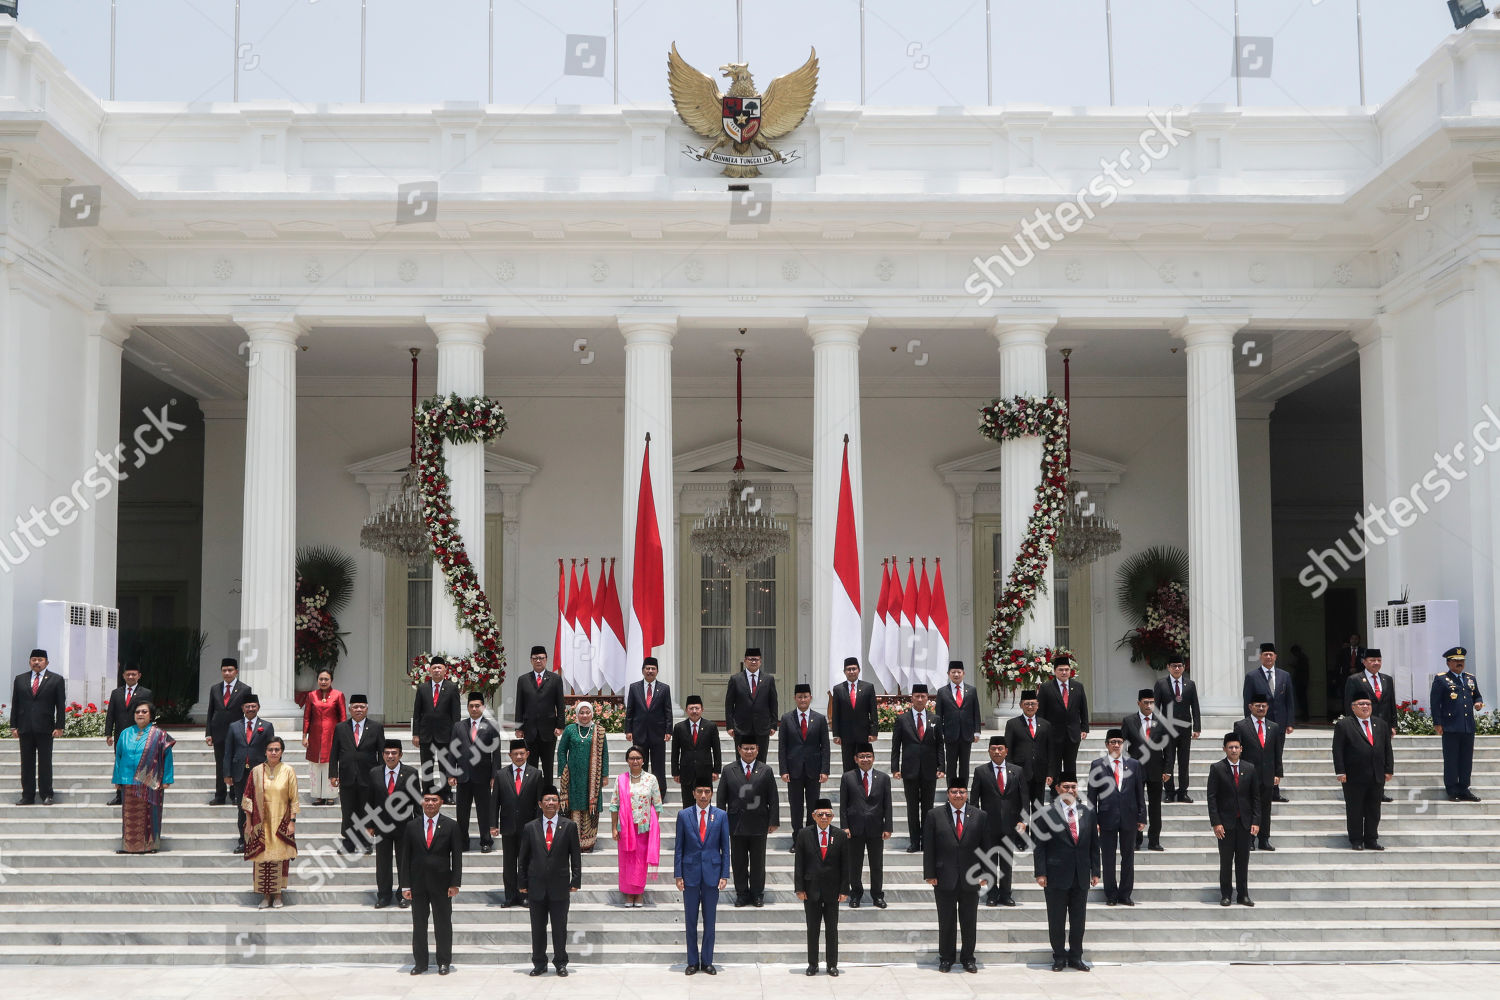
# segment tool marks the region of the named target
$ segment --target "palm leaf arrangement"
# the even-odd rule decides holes
[[[1134,626],[1117,644],[1117,648],[1130,646],[1132,662],[1146,661],[1156,670],[1164,669],[1171,653],[1178,650],[1185,656],[1189,645],[1188,600],[1188,558],[1184,550],[1171,546],[1154,546],[1127,559],[1119,569],[1117,577],[1117,605],[1119,610]]]

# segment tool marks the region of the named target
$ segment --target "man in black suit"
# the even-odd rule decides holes
[[[370,774],[379,762],[385,741],[384,724],[368,719],[368,698],[363,694],[352,694],[348,700],[350,718],[335,726],[329,761],[330,782],[339,792],[342,837],[347,851],[352,852],[358,840],[362,840],[364,854],[373,854],[373,842],[361,836],[355,824],[355,816],[364,813],[374,802]]]
[[[134,704],[152,701],[152,691],[139,684],[141,673],[138,667],[131,665],[125,667],[122,673],[123,683],[111,692],[106,708],[105,737],[107,745],[113,749],[117,735],[134,724]],[[106,804],[111,805],[122,805],[123,786],[116,786],[115,796]]]
[[[501,745],[501,736],[494,724],[486,717],[483,693],[477,691],[469,693],[466,703],[468,718],[454,728],[450,768],[454,773],[448,780],[448,785],[456,790],[458,828],[464,851],[472,850],[469,835],[469,819],[471,807],[476,810],[481,853],[490,853],[493,849],[492,831],[494,823],[492,790],[497,752]]]
[[[539,814],[541,789],[545,783],[543,772],[527,763],[528,751],[523,740],[513,740],[509,745],[509,763],[503,763],[497,754],[495,761],[496,767],[493,780],[497,817],[490,836],[500,835],[503,855],[503,892],[502,907],[523,905],[525,901],[520,895],[518,885],[518,855],[522,831]]]
[[[1170,737],[1170,729],[1165,719],[1156,712],[1153,689],[1143,688],[1138,691],[1138,711],[1122,720],[1121,728],[1125,741],[1125,754],[1140,763],[1143,770],[1148,819],[1144,834],[1138,831],[1135,846],[1138,850],[1144,845],[1151,851],[1165,850],[1161,844],[1163,783],[1165,775],[1166,752]]]
[[[1043,802],[1047,788],[1051,787],[1056,769],[1054,754],[1056,745],[1050,724],[1038,714],[1039,700],[1036,690],[1025,689],[1019,694],[1022,714],[1007,721],[1004,733],[1008,759],[1021,768],[1026,783],[1028,801],[1038,806]]]
[[[778,733],[778,758],[782,781],[787,783],[792,831],[792,850],[795,850],[797,832],[810,821],[814,802],[821,797],[821,784],[828,778],[831,755],[827,719],[811,709],[811,685],[799,683],[794,688],[795,709],[781,717]]]
[[[1358,694],[1352,704],[1352,716],[1345,716],[1335,725],[1332,748],[1334,769],[1342,788],[1345,806],[1347,833],[1352,849],[1384,851],[1378,840],[1378,831],[1381,814],[1381,796],[1395,769],[1390,731],[1378,720],[1372,719],[1372,703],[1369,697]]]
[[[851,746],[855,753],[855,767],[845,772],[840,782],[840,823],[850,841],[849,870],[849,900],[851,908],[861,907],[864,891],[861,876],[866,850],[869,856],[871,899],[876,908],[887,909],[883,885],[883,842],[891,837],[894,827],[894,802],[890,776],[873,768],[875,756],[872,744],[862,743]]]
[[[989,880],[983,876],[986,818],[980,809],[967,805],[968,791],[961,775],[954,774],[949,780],[946,805],[936,807],[925,816],[922,840],[924,879],[933,887],[938,916],[939,940],[939,972],[949,972],[957,959],[967,973],[977,973],[975,954],[979,890]],[[957,939],[962,936],[962,950],[957,949]]]
[[[758,748],[758,759],[764,760],[768,758],[770,737],[779,720],[778,700],[774,677],[762,672],[762,657],[759,647],[747,647],[742,663],[743,671],[730,677],[726,691],[725,718],[730,737],[737,742],[746,735],[755,737]]]
[[[548,784],[543,787],[540,801],[541,815],[527,824],[521,835],[518,862],[520,890],[529,905],[531,921],[532,964],[531,977],[541,976],[545,971],[547,962],[547,928],[551,924],[554,966],[560,978],[568,975],[567,928],[571,894],[580,890],[582,872],[580,843],[577,826],[572,820],[559,814],[559,795],[556,786]]]
[[[1232,729],[1241,742],[1242,760],[1253,766],[1257,778],[1259,799],[1262,804],[1257,842],[1251,845],[1251,849],[1274,851],[1270,841],[1270,833],[1275,789],[1283,773],[1284,734],[1280,726],[1266,717],[1268,707],[1266,696],[1258,694],[1251,699],[1251,718],[1236,721]]]
[[[826,933],[826,960],[828,975],[838,977],[838,905],[849,898],[849,880],[844,831],[832,825],[833,810],[831,801],[825,798],[814,801],[811,815],[812,823],[801,830],[794,840],[794,893],[803,902],[806,925],[808,965],[805,975],[814,977],[817,972],[820,925]]]
[[[1394,733],[1396,718],[1396,701],[1393,676],[1381,672],[1382,660],[1381,652],[1378,648],[1364,649],[1361,661],[1363,669],[1349,676],[1345,685],[1343,699],[1344,715],[1352,714],[1354,698],[1361,696],[1369,698],[1372,703],[1372,718],[1385,723],[1389,732]]]
[[[1243,687],[1244,716],[1249,717],[1250,698],[1257,693],[1267,695],[1269,708],[1268,717],[1282,727],[1287,735],[1292,734],[1295,721],[1295,701],[1293,679],[1287,671],[1277,666],[1277,652],[1274,642],[1260,643],[1260,666],[1248,672],[1245,676]]]
[[[1038,688],[1040,714],[1051,723],[1054,745],[1053,755],[1055,769],[1076,774],[1076,760],[1081,741],[1090,731],[1087,698],[1085,687],[1073,678],[1074,671],[1069,656],[1057,656],[1054,662],[1055,679],[1043,682]]]
[[[376,844],[376,874],[377,888],[376,909],[391,906],[393,889],[392,870],[393,859],[400,884],[407,884],[404,853],[399,848],[401,832],[420,810],[423,797],[417,769],[402,763],[402,745],[400,739],[386,738],[382,748],[382,763],[374,767],[369,774],[373,826],[366,829],[367,841]],[[401,908],[409,907],[409,901],[403,896],[399,902]]]
[[[1264,805],[1259,792],[1259,779],[1253,765],[1241,760],[1242,745],[1238,736],[1231,732],[1223,737],[1225,757],[1211,766],[1207,781],[1207,803],[1210,822],[1219,844],[1221,906],[1231,906],[1231,873],[1239,905],[1253,906],[1247,887],[1250,844],[1258,835]]]
[[[1164,793],[1166,801],[1192,803],[1188,794],[1190,767],[1191,743],[1201,735],[1202,719],[1195,681],[1185,678],[1185,658],[1181,652],[1175,650],[1168,654],[1167,675],[1157,682],[1153,692],[1159,715],[1167,722],[1169,739],[1164,761]]]
[[[703,706],[701,696],[695,694],[687,696],[684,707],[686,718],[674,727],[671,743],[671,772],[673,781],[680,784],[684,808],[693,803],[693,791],[698,784],[707,781],[711,787],[718,781],[722,764],[719,731],[716,723],[703,718]]]
[[[1049,938],[1053,958],[1052,971],[1059,972],[1070,967],[1079,971],[1090,971],[1091,966],[1082,956],[1088,889],[1100,882],[1101,856],[1096,819],[1092,810],[1078,799],[1076,774],[1061,771],[1054,782],[1055,797],[1035,822],[1034,873],[1037,883],[1044,890],[1048,915]]]
[[[427,924],[430,912],[434,926],[439,975],[449,975],[452,956],[452,900],[459,893],[462,875],[462,837],[453,821],[440,814],[442,794],[436,785],[423,794],[421,819],[405,825],[400,841],[404,861],[401,892],[402,900],[412,904],[414,966],[410,975],[418,975],[428,970]]]
[[[965,668],[962,661],[954,660],[949,663],[947,684],[938,691],[933,699],[935,711],[939,719],[943,734],[944,756],[949,772],[962,778],[969,774],[970,746],[977,742],[982,727],[978,695],[975,686],[964,682]]]
[[[531,670],[518,676],[515,691],[515,718],[518,727],[514,735],[525,741],[529,755],[543,774],[545,784],[553,782],[553,764],[556,754],[556,743],[564,728],[566,713],[563,682],[559,675],[548,669],[548,658],[544,646],[531,646],[530,661]]]
[[[876,695],[872,683],[860,681],[860,662],[857,656],[845,658],[843,669],[846,683],[836,685],[829,691],[828,714],[834,744],[840,746],[842,753],[842,772],[846,773],[855,767],[855,749],[865,743],[875,744],[879,733]]]
[[[925,817],[932,811],[937,781],[946,776],[943,738],[937,718],[927,707],[928,693],[926,684],[916,683],[912,687],[910,708],[898,716],[893,728],[891,766],[892,778],[903,782],[908,819],[909,840],[907,854],[922,851]]]
[[[732,868],[736,891],[735,906],[763,906],[767,838],[779,828],[779,792],[771,769],[757,760],[759,747],[756,735],[748,730],[742,730],[738,748],[739,759],[727,768],[718,787],[717,806],[729,814]]]
[[[452,774],[452,760],[444,760],[445,767],[432,763],[440,749],[448,746],[461,713],[460,707],[462,696],[456,684],[447,678],[446,660],[441,656],[432,656],[427,678],[418,685],[414,695],[411,723],[412,744],[419,748],[423,784],[440,788],[444,803],[452,803],[452,797],[445,780]]]
[[[66,681],[62,676],[46,670],[49,659],[45,649],[31,650],[28,670],[15,677],[11,702],[10,725],[20,744],[22,797],[16,801],[17,806],[35,804],[39,783],[41,804],[51,806],[54,800],[52,751],[54,740],[63,736],[66,724]]]
[[[1146,779],[1141,761],[1124,754],[1125,738],[1122,728],[1111,728],[1106,735],[1106,754],[1091,763],[1088,784],[1098,828],[1107,905],[1133,906],[1134,862],[1138,834],[1145,828],[1147,820]],[[1116,846],[1120,850],[1120,865],[1117,879],[1115,861]]]
[[[242,718],[240,722],[228,724],[225,737],[225,783],[230,801],[238,803],[242,800],[245,784],[253,767],[266,762],[266,747],[275,734],[272,722],[258,717],[259,704],[258,697],[251,693],[242,699]],[[244,827],[246,815],[243,809],[236,809],[238,836],[235,853],[244,853]]]
[[[666,764],[666,743],[671,739],[673,708],[670,686],[657,680],[659,665],[656,656],[644,657],[642,668],[642,680],[631,684],[625,696],[625,737],[627,744],[641,747],[648,754],[647,767],[656,777],[659,787],[665,795],[667,771]]]
[[[205,729],[205,741],[213,747],[216,771],[214,796],[209,805],[224,805],[228,786],[223,781],[229,773],[225,766],[226,735],[229,725],[243,720],[243,700],[253,693],[250,687],[239,682],[236,658],[226,657],[221,660],[221,682],[210,687],[207,697],[207,719]],[[239,812],[239,802],[234,806]]]
[[[1017,906],[1012,894],[1012,873],[1015,853],[1020,849],[1020,839],[1026,827],[1025,820],[1028,804],[1028,791],[1023,770],[1007,762],[1008,750],[1003,736],[991,735],[989,743],[989,762],[978,765],[973,771],[969,799],[986,817],[986,849],[994,860],[995,881],[984,899],[988,906]]]

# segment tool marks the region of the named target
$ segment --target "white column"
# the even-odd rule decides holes
[[[679,704],[685,695],[678,682],[676,610],[677,588],[675,493],[673,488],[672,341],[677,330],[677,319],[672,316],[620,318],[619,326],[625,341],[626,371],[623,422],[623,471],[621,556],[616,578],[627,623],[631,596],[637,505],[646,434],[650,434],[652,492],[663,550],[664,645],[653,650],[660,663],[659,678],[672,686]],[[626,664],[627,679],[639,676],[640,663]]]
[[[798,680],[811,684],[815,693],[825,691],[830,682],[830,657],[856,655],[864,661],[867,649],[831,650],[830,645],[834,550],[845,435],[849,442],[849,463],[856,538],[860,556],[861,610],[866,612],[871,604],[865,593],[862,486],[862,438],[860,422],[859,343],[868,321],[863,317],[809,319],[808,331],[813,343],[814,368],[813,465],[813,508],[811,540],[812,657],[799,672]]]
[[[1244,636],[1255,642],[1274,641],[1275,625],[1273,550],[1269,543],[1272,536],[1271,478],[1269,422],[1275,402],[1241,401],[1237,407],[1237,438],[1239,451],[1240,487],[1243,613]]]
[[[991,330],[999,343],[1000,365],[1000,396],[1007,399],[1016,396],[1044,397],[1048,390],[1046,367],[1046,336],[1056,324],[1056,317],[1024,317],[998,319]],[[1041,481],[1042,441],[1041,437],[1024,437],[1001,443],[1002,547],[1007,562],[1003,569],[1008,574],[1019,551],[1036,501],[1036,490]],[[1014,642],[1019,648],[1027,645],[1050,646],[1055,642],[1054,596],[1051,589],[1052,565],[1050,559],[1047,570],[1048,588],[1036,597],[1031,615],[1022,625]],[[992,619],[994,609],[990,608],[987,615]],[[971,676],[975,665],[969,663]]]
[[[427,324],[436,333],[438,362],[436,388],[437,395],[479,396],[484,394],[484,342],[490,331],[487,319],[480,317],[428,317]],[[455,444],[450,442],[443,445],[451,497],[460,533],[473,570],[482,584],[484,579],[485,519],[484,443],[478,442]],[[460,656],[473,650],[473,633],[458,627],[456,608],[449,595],[441,568],[434,562],[432,597],[432,650]]]
[[[204,422],[204,447],[200,608],[200,627],[209,637],[200,661],[200,691],[220,679],[220,660],[225,655],[244,657],[236,652],[241,611],[241,561],[244,533],[243,517],[247,403],[238,399],[198,399]],[[203,721],[207,707],[201,700],[194,710],[194,720]]]
[[[296,342],[303,330],[292,317],[258,318],[235,319],[250,339],[246,355],[248,371],[241,576],[240,632],[235,641],[242,677],[261,698],[261,714],[277,721],[299,714],[294,701],[295,668],[294,651],[296,508]]]
[[[1352,335],[1359,347],[1360,403],[1363,495],[1365,512],[1372,504],[1382,508],[1392,499],[1407,492],[1399,477],[1400,399],[1396,353],[1399,320],[1390,314],[1382,314]],[[1403,534],[1385,532],[1372,520],[1365,531],[1366,554],[1364,570],[1367,609],[1373,609],[1398,596],[1403,582]],[[1340,572],[1337,562],[1329,561],[1326,565],[1333,574]],[[1368,622],[1363,622],[1358,631],[1368,640]],[[1321,570],[1315,570],[1308,578],[1316,579]]]
[[[1243,629],[1242,567],[1239,475],[1232,337],[1243,322],[1216,318],[1188,318],[1176,332],[1185,344],[1187,368],[1190,667],[1198,685],[1205,715],[1236,717],[1242,715],[1241,692],[1246,663]]]
[[[519,652],[529,649],[530,643],[523,642],[519,632],[519,605],[521,593],[519,540],[520,486],[501,487],[502,549],[502,606],[494,609],[501,626],[503,640],[507,650],[508,675],[515,676],[527,667]],[[544,601],[551,589],[544,583],[536,597]],[[501,711],[505,701],[504,697],[497,695],[497,703],[493,708],[497,714]]]
[[[87,315],[88,329],[84,362],[84,389],[80,401],[83,411],[83,442],[80,468],[92,468],[98,461],[97,454],[110,454],[120,441],[122,346],[130,331],[111,319],[107,313],[98,312]],[[118,491],[116,487],[93,502],[79,515],[81,592],[89,603],[115,607],[118,536]],[[168,411],[168,419],[175,419],[174,409]]]

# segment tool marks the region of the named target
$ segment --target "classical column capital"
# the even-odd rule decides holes
[[[132,331],[131,327],[123,323],[116,317],[100,309],[86,314],[85,321],[89,337],[97,337],[117,347],[121,347],[130,336]]]
[[[996,317],[989,330],[1001,347],[1024,344],[1033,344],[1037,346],[1045,346],[1046,336],[1058,325],[1059,317],[1053,314],[1020,314]]]
[[[622,316],[617,319],[618,326],[625,340],[627,346],[652,343],[670,345],[678,329],[678,318],[674,315],[643,316]]]
[[[1350,337],[1362,351],[1367,348],[1381,341],[1394,339],[1397,334],[1398,325],[1395,317],[1388,313],[1380,313],[1366,321],[1355,326],[1349,330]]]
[[[833,343],[845,343],[857,346],[861,337],[868,327],[868,317],[864,315],[850,316],[809,316],[806,323],[807,332],[815,346]]]
[[[292,346],[306,331],[306,325],[294,314],[278,313],[274,314],[248,314],[232,316],[232,322],[242,328],[252,341],[267,342],[280,342]]]
[[[1174,337],[1182,340],[1188,351],[1200,346],[1223,345],[1232,345],[1234,335],[1249,324],[1250,318],[1246,315],[1230,315],[1209,314],[1185,316],[1173,326],[1171,332]]]
[[[491,332],[490,324],[488,318],[482,315],[453,315],[432,314],[424,316],[424,323],[433,331],[440,346],[448,344],[465,343],[482,345]]]
[[[1276,401],[1254,400],[1242,400],[1237,401],[1235,411],[1236,420],[1268,420],[1276,405]]]

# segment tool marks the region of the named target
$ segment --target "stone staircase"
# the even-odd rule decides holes
[[[1252,909],[1218,906],[1216,848],[1206,817],[1202,775],[1217,754],[1206,739],[1195,752],[1194,804],[1165,806],[1164,853],[1138,853],[1134,908],[1107,908],[1096,889],[1089,908],[1086,954],[1096,962],[1500,961],[1500,738],[1480,738],[1475,763],[1477,803],[1449,803],[1442,794],[1440,749],[1435,738],[1397,738],[1397,775],[1382,823],[1383,854],[1348,850],[1326,731],[1302,729],[1288,740],[1284,788],[1292,802],[1275,806],[1274,854],[1251,854]],[[112,756],[101,739],[59,741],[56,754],[55,806],[14,807],[18,754],[14,740],[0,742],[0,769],[7,787],[0,802],[0,963],[242,964],[304,962],[319,954],[341,962],[383,964],[409,957],[411,924],[407,910],[374,910],[374,858],[364,857],[326,871],[309,856],[320,846],[332,857],[338,806],[304,806],[298,824],[303,857],[294,863],[284,910],[257,911],[247,864],[232,852],[235,816],[229,807],[210,807],[213,759],[198,735],[188,729],[176,744],[176,783],[168,793],[162,854],[119,857],[119,808],[107,806]],[[674,785],[664,818],[663,874],[640,911],[620,907],[612,842],[602,835],[596,853],[584,855],[584,885],[573,901],[570,923],[573,962],[683,962],[681,902],[670,881],[670,852],[677,808]],[[845,910],[840,924],[842,962],[935,962],[936,934],[930,889],[922,882],[920,856],[906,853],[904,806],[898,802],[897,831],[885,849],[888,909]],[[761,909],[720,905],[718,959],[727,963],[804,961],[802,909],[793,896],[785,798],[782,828],[768,850],[767,905]],[[530,930],[524,908],[500,909],[501,854],[466,855],[463,890],[455,905],[455,964],[525,964]],[[1025,854],[1018,860],[1014,909],[981,907],[978,958],[987,963],[1037,963],[1049,960],[1044,904]],[[292,746],[287,758],[306,777],[300,747]],[[625,744],[611,739],[611,764],[620,765]],[[1095,737],[1080,757],[1098,756],[1103,744]]]

